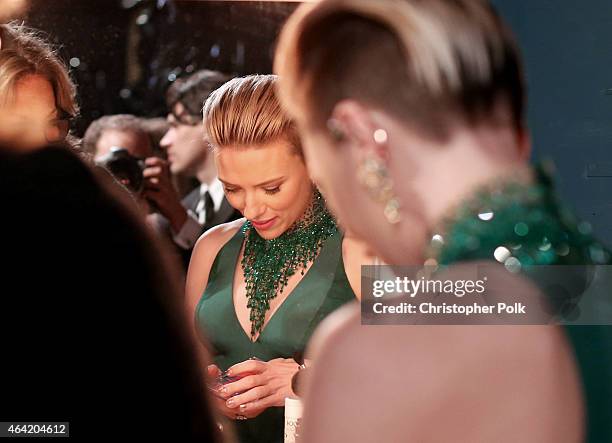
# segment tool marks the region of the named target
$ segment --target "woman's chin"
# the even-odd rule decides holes
[[[278,232],[280,231],[276,229],[270,230],[259,230],[255,228],[260,237],[266,240],[271,240],[279,237],[284,232]]]
[[[259,229],[255,226],[253,226],[261,238],[267,240],[271,240],[280,237],[283,233],[287,231],[288,227],[283,223],[276,219],[276,223],[271,227],[266,229]]]

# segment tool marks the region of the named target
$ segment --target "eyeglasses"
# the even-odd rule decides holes
[[[71,117],[67,112],[61,111],[59,117],[50,121],[47,125],[45,129],[45,138],[47,142],[51,143],[55,143],[60,142],[65,140],[68,135],[70,129]]]

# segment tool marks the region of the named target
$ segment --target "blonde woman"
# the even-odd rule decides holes
[[[314,329],[327,315],[359,294],[360,265],[367,259],[358,243],[344,236],[326,207],[325,201],[310,179],[302,156],[300,142],[294,125],[281,110],[275,92],[277,77],[269,75],[259,75],[231,80],[211,95],[204,106],[204,121],[214,152],[219,177],[229,202],[244,215],[242,219],[216,227],[203,235],[196,244],[189,267],[187,282],[188,307],[199,333],[207,336],[212,345],[212,355],[215,365],[210,371],[213,376],[222,371],[238,380],[225,385],[217,393],[217,404],[223,414],[236,422],[240,442],[283,442],[283,408],[285,396],[292,396],[291,379],[301,366],[293,357],[303,351]]]
[[[274,66],[280,77],[280,97],[299,125],[310,173],[321,186],[346,226],[363,237],[388,264],[440,263],[474,270],[473,261],[482,261],[504,276],[509,297],[538,287],[557,304],[565,270],[557,274],[554,287],[545,283],[546,275],[538,265],[610,265],[612,255],[557,201],[547,169],[529,167],[530,140],[525,122],[524,83],[520,55],[512,35],[487,0],[324,0],[300,8],[283,30]],[[583,326],[423,326],[366,329],[359,326],[359,312],[354,311],[322,342],[305,409],[304,442],[434,441],[439,442],[612,442],[612,328],[608,320],[579,318]],[[610,306],[609,289],[600,300]]]
[[[75,97],[76,91],[67,69],[48,43],[34,30],[15,24],[2,24],[0,28],[0,141],[7,145],[22,149],[30,149],[51,143],[58,143],[66,140],[69,130],[69,119],[78,115],[78,108]]]

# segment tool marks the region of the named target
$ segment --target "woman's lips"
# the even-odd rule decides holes
[[[274,217],[272,218],[267,220],[261,221],[257,221],[251,220],[252,225],[258,230],[266,230],[272,227],[276,221],[278,217]]]

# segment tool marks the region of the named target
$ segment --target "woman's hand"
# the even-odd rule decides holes
[[[240,416],[248,418],[256,417],[267,408],[275,406],[284,406],[285,397],[295,396],[291,388],[291,381],[294,374],[300,369],[295,360],[278,358],[265,362],[253,359],[236,364],[228,369],[228,377],[241,377],[240,380],[226,384],[218,391],[225,400],[225,408],[234,412],[233,418]]]
[[[220,392],[219,388],[223,388],[220,386],[217,388],[209,388],[209,392],[212,394],[211,399],[215,406],[218,411],[225,416],[233,420],[238,419],[241,414],[234,408],[228,408],[226,405],[226,400]],[[217,379],[221,374],[220,369],[215,365],[208,365],[207,370],[209,381],[208,385],[215,384]],[[242,417],[246,417],[243,413]]]

